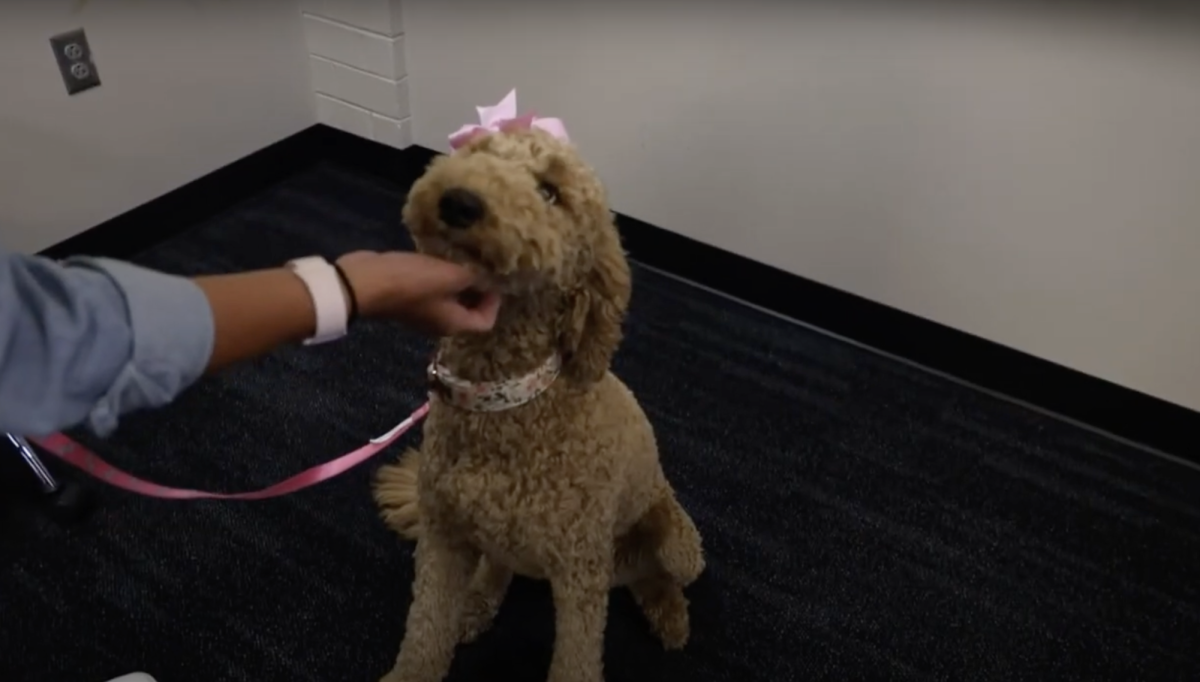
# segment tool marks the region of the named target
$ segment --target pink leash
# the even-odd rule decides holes
[[[410,416],[384,435],[371,439],[366,445],[326,463],[318,465],[261,490],[238,493],[218,493],[164,486],[135,477],[109,464],[93,452],[61,433],[48,436],[28,439],[60,459],[113,486],[142,495],[156,498],[178,500],[205,499],[240,500],[258,500],[281,496],[296,492],[333,478],[366,461],[387,447],[425,417],[430,408],[427,401]]]

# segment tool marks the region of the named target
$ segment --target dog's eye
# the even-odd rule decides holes
[[[546,202],[551,205],[557,204],[559,197],[558,189],[549,183],[543,182],[539,184],[538,189],[539,193]]]

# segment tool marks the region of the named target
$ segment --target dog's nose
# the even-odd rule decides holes
[[[438,205],[440,218],[447,226],[457,229],[463,229],[471,227],[483,217],[485,210],[484,202],[480,196],[469,190],[458,188],[452,188],[443,192]]]

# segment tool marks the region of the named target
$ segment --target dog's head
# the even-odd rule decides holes
[[[555,302],[558,348],[564,359],[564,374],[586,382],[602,378],[620,338],[622,321],[630,294],[630,273],[602,185],[571,144],[535,127],[477,135],[447,156],[437,158],[412,188],[404,209],[405,222],[420,252],[467,265],[484,273],[486,281],[508,298],[523,297]]]

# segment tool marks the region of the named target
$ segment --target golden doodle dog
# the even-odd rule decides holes
[[[448,674],[457,643],[472,641],[491,624],[514,574],[548,580],[553,591],[556,635],[549,682],[601,682],[603,641],[610,588],[627,585],[665,647],[682,648],[689,636],[688,603],[682,590],[703,572],[704,561],[699,532],[679,503],[661,467],[652,426],[630,390],[609,371],[631,292],[630,270],[600,181],[578,155],[557,119],[515,118],[515,92],[497,107],[479,109],[483,122],[452,136],[453,153],[436,159],[412,188],[403,215],[419,251],[484,270],[504,296],[497,322],[491,333],[442,339],[430,371],[432,399],[420,449],[379,470],[374,493],[388,526],[416,542],[415,581],[404,641],[385,682],[438,682]]]

